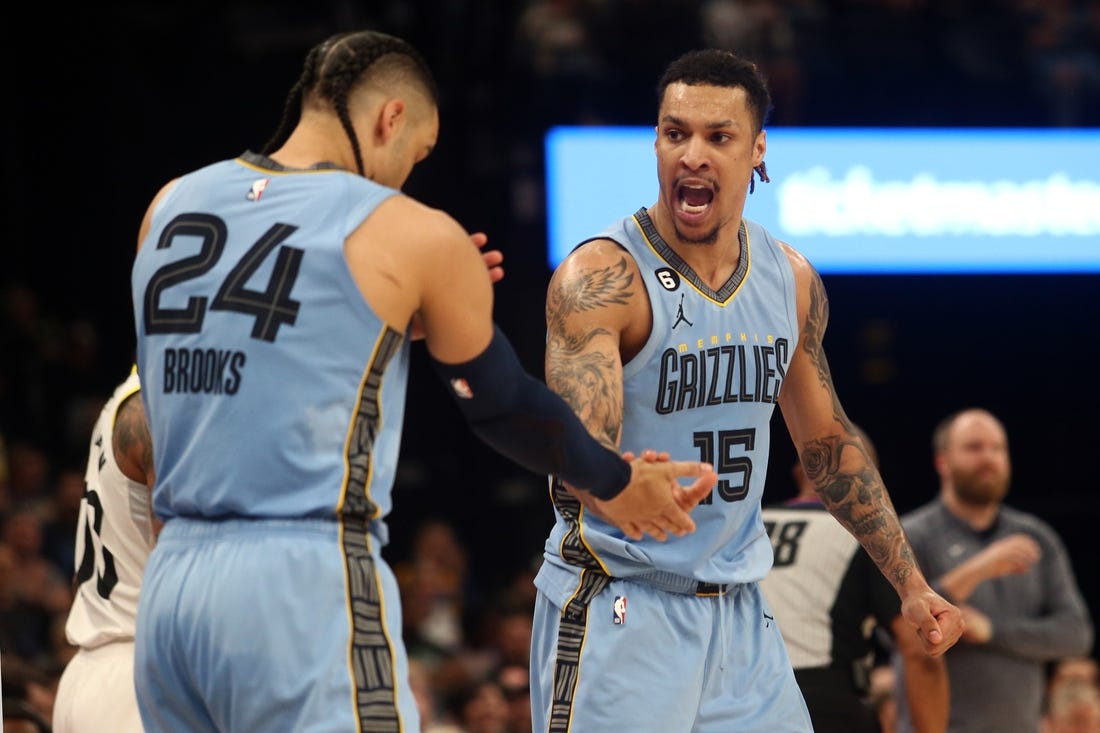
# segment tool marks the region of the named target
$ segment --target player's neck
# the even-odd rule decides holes
[[[353,172],[357,171],[357,166],[345,133],[342,129],[334,130],[323,124],[304,123],[298,125],[280,148],[269,155],[271,158],[286,167],[306,169],[321,163],[330,163]]]
[[[741,254],[741,242],[740,237],[741,217],[733,218],[719,225],[712,241],[696,241],[682,237],[674,218],[666,208],[659,205],[650,210],[651,219],[665,243],[706,283],[715,291],[724,286],[738,266]]]

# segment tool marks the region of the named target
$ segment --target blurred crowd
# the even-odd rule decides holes
[[[686,0],[531,0],[519,14],[514,39],[514,61],[543,92],[531,98],[567,114],[570,106],[576,120],[619,118],[618,110],[650,112],[652,81],[663,63],[680,50],[698,44],[728,48],[756,61],[766,73],[776,101],[775,125],[828,124],[834,122],[895,125],[1024,124],[1043,126],[1084,126],[1100,123],[1100,3],[1092,0]]]
[[[423,48],[453,104],[463,110],[496,110],[495,128],[480,128],[459,113],[456,124],[469,147],[470,179],[506,181],[508,213],[537,236],[542,233],[539,157],[540,133],[551,124],[640,124],[652,122],[655,79],[668,59],[698,45],[726,47],[754,60],[766,72],[775,100],[774,125],[849,125],[1100,126],[1100,0],[529,0],[519,3],[393,0],[360,7],[354,3],[330,3],[331,18],[357,27],[370,20]],[[5,702],[19,699],[47,719],[59,673],[73,652],[62,628],[72,597],[75,540],[89,435],[100,408],[132,356],[117,352],[118,334],[105,334],[85,314],[60,308],[57,294],[9,271],[0,277],[0,640]],[[534,563],[513,575],[475,566],[461,533],[444,521],[419,519],[411,505],[416,534],[392,558],[402,586],[406,635],[427,732],[522,733],[529,732],[527,678]],[[1061,718],[1091,716],[1100,725],[1095,661],[1084,660],[1052,677],[1048,733],[1072,730]],[[501,156],[496,133],[509,126],[512,145]],[[889,684],[875,694],[888,716]]]

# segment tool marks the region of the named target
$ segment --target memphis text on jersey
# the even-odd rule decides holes
[[[660,358],[660,377],[655,407],[659,415],[688,409],[740,402],[776,403],[790,358],[789,342],[785,338],[750,336],[742,333],[738,337],[726,332],[723,337],[713,336],[665,349]]]

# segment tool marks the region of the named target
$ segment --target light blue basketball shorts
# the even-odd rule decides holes
[[[419,731],[419,715],[409,683],[407,660],[401,638],[401,610],[395,577],[380,557],[377,539],[361,530],[341,532],[338,522],[319,520],[239,520],[208,522],[175,518],[167,522],[148,561],[139,604],[135,649],[135,678],[140,712],[147,733],[226,731],[256,733],[379,731]]]
[[[538,589],[532,639],[531,690],[534,733],[589,733],[611,731],[643,733],[809,733],[813,728],[781,635],[760,589],[755,582],[721,588],[657,572],[643,580],[613,579],[598,573],[546,563],[535,578]]]

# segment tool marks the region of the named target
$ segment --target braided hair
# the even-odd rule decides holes
[[[745,89],[749,110],[753,117],[754,135],[758,135],[763,129],[772,110],[772,102],[766,80],[756,64],[741,58],[729,51],[720,49],[705,49],[686,53],[675,60],[666,68],[657,85],[657,96],[658,106],[663,100],[666,89],[670,84],[703,85]],[[769,182],[766,166],[763,161],[753,169],[763,182]],[[754,192],[755,178],[750,178],[750,193]]]
[[[354,87],[366,79],[393,78],[414,86],[426,95],[434,104],[438,104],[439,94],[433,75],[420,53],[405,40],[377,31],[360,31],[336,34],[313,47],[306,56],[301,74],[288,93],[277,130],[261,151],[267,156],[287,140],[307,104],[329,103],[336,113],[351,143],[359,174],[365,176],[361,150],[348,110],[349,96]]]

